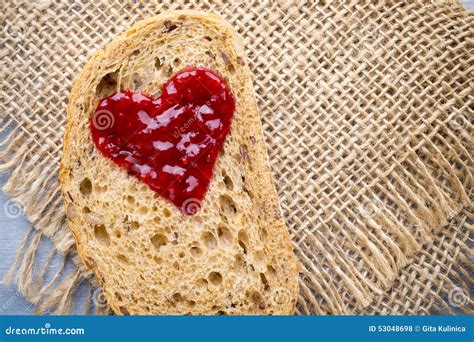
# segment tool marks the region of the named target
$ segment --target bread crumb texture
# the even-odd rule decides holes
[[[216,16],[192,11],[174,11],[142,21],[107,45],[104,50],[95,54],[75,81],[68,106],[68,120],[61,171],[61,182],[69,223],[76,239],[79,253],[87,266],[94,271],[111,308],[118,314],[293,314],[297,296],[297,266],[289,236],[282,218],[269,167],[249,69],[245,63],[243,43],[231,27]],[[140,181],[102,156],[94,146],[90,136],[89,123],[99,99],[125,88],[158,96],[160,88],[172,74],[188,66],[204,67],[218,72],[225,78],[236,98],[236,110],[231,129],[216,164],[209,190],[196,215],[187,216]],[[200,205],[190,198],[188,205]]]

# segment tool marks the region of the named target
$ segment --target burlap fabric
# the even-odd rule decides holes
[[[297,256],[301,263],[299,314],[414,314],[472,312],[472,253],[473,139],[473,14],[465,11],[457,1],[261,1],[236,2],[218,1],[157,2],[152,1],[117,3],[110,1],[83,2],[63,1],[9,1],[0,3],[3,30],[1,42],[1,130],[3,134],[0,171],[11,175],[3,189],[12,199],[10,205],[24,210],[32,226],[4,283],[14,282],[25,297],[36,305],[37,312],[66,313],[71,307],[74,290],[87,279],[94,287],[94,279],[75,257],[74,242],[67,228],[57,178],[65,119],[65,108],[72,81],[90,55],[114,36],[138,20],[168,9],[189,8],[216,12],[230,22],[245,39],[274,176]],[[40,263],[35,260],[35,251],[43,236],[51,239],[55,247],[48,258]],[[54,275],[46,277],[48,266],[56,253],[64,254],[64,266],[72,259],[73,271],[68,273],[63,266]],[[102,305],[98,305],[97,313],[107,311]]]

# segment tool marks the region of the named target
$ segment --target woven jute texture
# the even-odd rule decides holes
[[[2,1],[0,11],[3,31],[1,38],[1,130],[0,171],[10,176],[3,190],[12,198],[5,210],[22,210],[33,224],[3,282],[15,283],[21,293],[35,305],[38,313],[67,313],[71,308],[74,291],[81,282],[95,284],[93,276],[84,269],[75,252],[73,239],[67,227],[57,179],[65,120],[65,108],[72,81],[92,53],[134,22],[168,9],[196,9],[215,12],[231,23],[245,40],[274,177],[297,257],[301,263],[300,295],[296,312],[300,314],[389,314],[472,313],[472,246],[474,50],[474,16],[455,1],[261,1],[222,1],[144,2]],[[43,237],[51,239],[54,247],[46,260],[38,261],[35,252]],[[49,264],[56,254],[64,255],[64,262],[55,275],[46,276]],[[108,308],[95,300],[96,310],[87,312],[106,313]]]

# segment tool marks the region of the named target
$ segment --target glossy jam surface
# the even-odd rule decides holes
[[[235,108],[235,100],[224,80],[210,70],[198,68],[188,68],[174,75],[162,88],[161,97],[155,99],[145,94],[126,90],[101,99],[90,123],[92,138],[97,148],[107,157],[147,184],[150,188],[172,202],[184,213],[190,215],[196,213],[208,189],[218,154],[230,129],[231,122]]]

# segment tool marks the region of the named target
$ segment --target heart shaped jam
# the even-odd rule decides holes
[[[153,190],[176,205],[184,213],[190,215],[196,213],[208,189],[218,154],[230,129],[232,119],[235,108],[235,100],[224,80],[213,72],[202,68],[188,68],[176,74],[162,86],[161,97],[155,99],[142,93],[125,90],[100,100],[95,113],[91,118],[90,125],[93,141],[101,153],[145,183]]]

